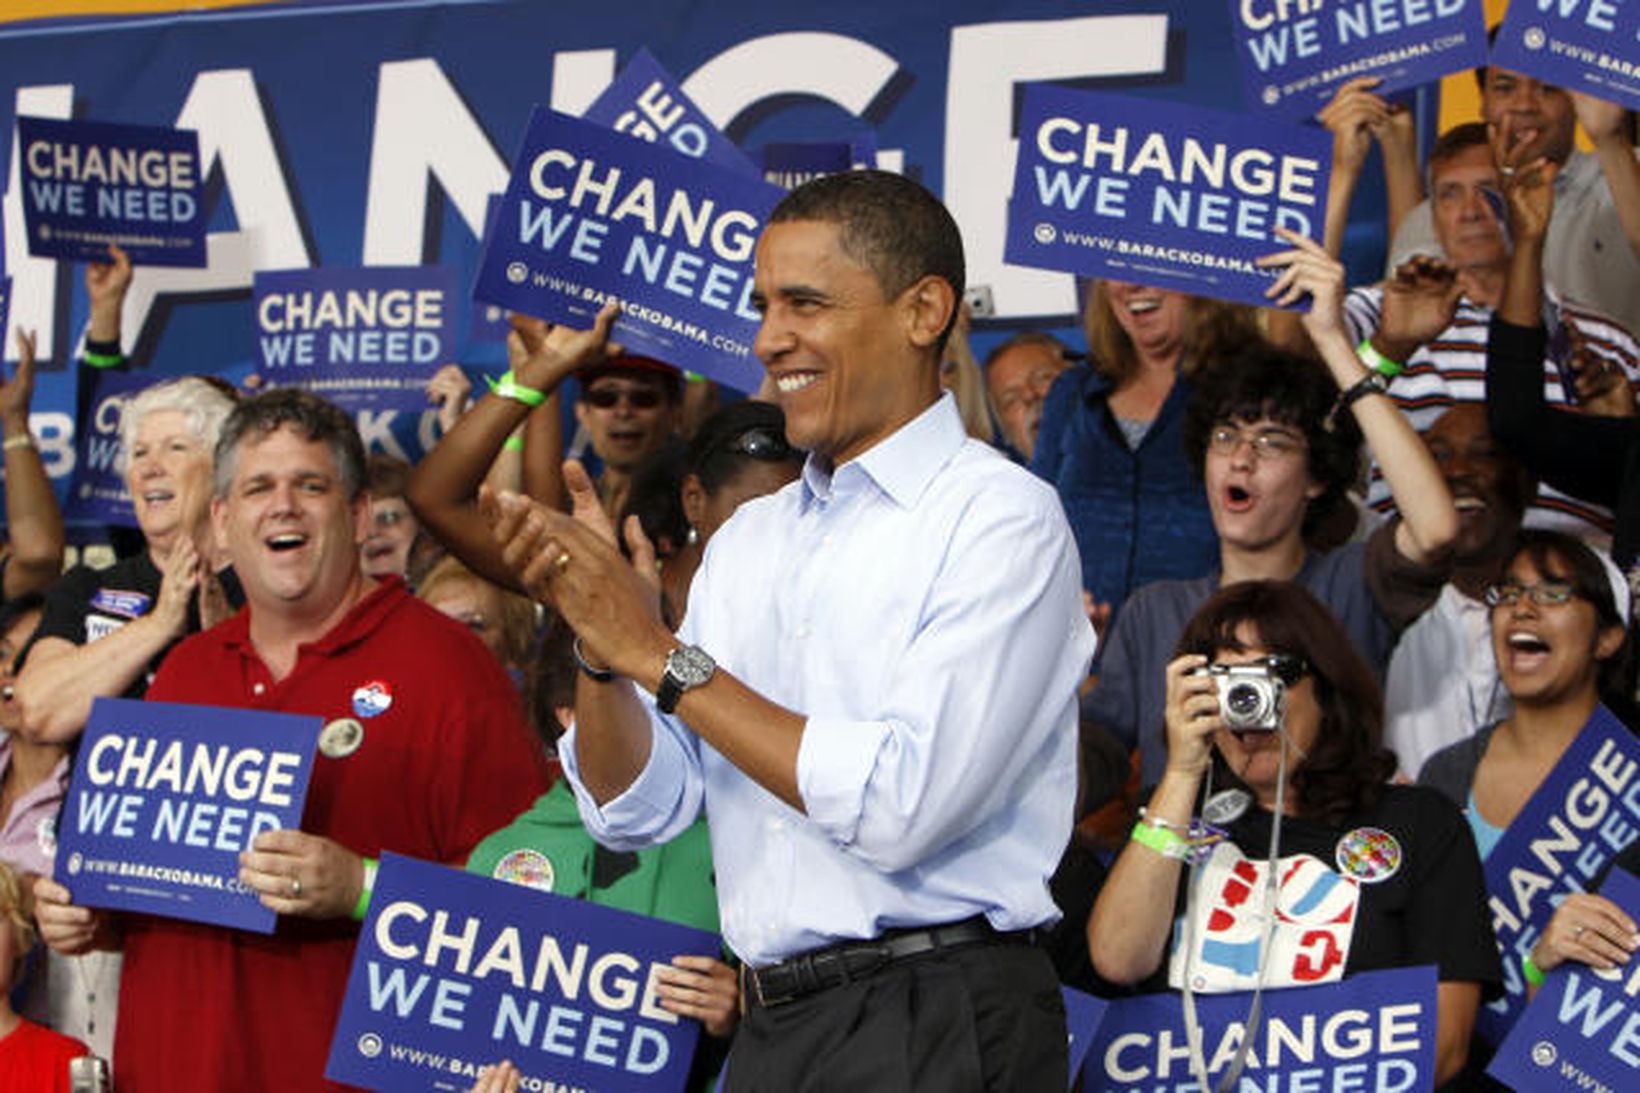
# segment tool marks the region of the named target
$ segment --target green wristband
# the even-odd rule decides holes
[[[374,859],[364,858],[363,863],[364,874],[358,899],[351,913],[351,920],[361,922],[365,919],[371,900],[374,885],[379,867],[379,862]]]
[[[1522,956],[1521,967],[1525,980],[1531,987],[1539,987],[1546,981],[1546,974],[1538,968],[1532,958],[1530,952]]]
[[[1175,832],[1141,821],[1135,824],[1131,834],[1131,840],[1165,856],[1183,861],[1188,859],[1192,852],[1190,842]]]
[[[512,399],[532,408],[539,406],[546,400],[546,394],[542,391],[519,384],[516,380],[513,372],[509,370],[497,381],[489,381],[492,393],[500,397]]]
[[[502,451],[513,451],[522,452],[525,446],[523,437],[514,435],[507,437],[502,446]]]
[[[1357,353],[1360,360],[1369,368],[1388,378],[1393,378],[1404,372],[1404,365],[1389,358],[1374,348],[1369,338],[1364,338],[1357,347]]]
[[[99,369],[107,369],[120,365],[124,359],[122,355],[97,353],[89,351],[83,353],[82,358],[88,366]]]

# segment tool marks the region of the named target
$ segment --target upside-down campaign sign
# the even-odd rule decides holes
[[[1584,891],[1591,879],[1640,834],[1640,742],[1604,707],[1600,706],[1500,839],[1484,863],[1493,926],[1503,958],[1505,996],[1479,1010],[1476,1029],[1492,1044],[1501,1041],[1526,1004],[1526,987],[1521,974],[1521,957],[1530,953],[1559,903],[1566,895]]]
[[[678,955],[718,955],[722,946],[714,934],[388,853],[383,858],[357,948],[325,1075],[333,1080],[382,1091],[468,1089],[482,1066],[508,1058],[523,1072],[525,1089],[621,1093],[683,1089],[700,1026],[663,1009],[658,1002],[656,970]]]
[[[1264,991],[1262,998],[1263,1020],[1257,1028],[1237,1090],[1256,1088],[1260,1093],[1407,1092],[1433,1089],[1436,1017],[1436,970],[1425,967],[1359,973],[1330,985]],[[1181,995],[1171,992],[1111,1001],[1085,1066],[1087,1089],[1129,1093],[1200,1093],[1191,1066]],[[1231,1065],[1245,1036],[1251,994],[1238,992],[1196,996],[1204,1067],[1215,1084]]]
[[[110,243],[122,246],[136,265],[191,267],[206,266],[205,221],[197,134],[190,130],[26,117],[17,117],[18,178],[21,186],[30,255],[79,261],[105,259]]]
[[[455,313],[459,306],[453,270],[440,266],[290,270],[256,273],[254,283],[258,352],[263,381],[272,386],[295,385],[310,389],[351,410],[423,410],[428,405],[424,387],[438,369],[455,357]]]
[[[1230,0],[1232,30],[1240,59],[1248,102],[1285,116],[1304,117],[1320,111],[1344,82],[1363,75],[1381,78],[1374,91],[1385,94],[1436,80],[1448,73],[1484,65],[1488,54],[1483,0]]]
[[[238,881],[239,855],[261,831],[299,828],[321,722],[319,717],[98,697],[82,738],[72,781],[59,818],[56,875],[79,905],[133,911],[270,933],[277,917]]]
[[[709,120],[647,48],[640,48],[612,83],[582,114],[583,119],[652,143],[662,143],[681,154],[743,173],[756,174],[752,161]]]
[[[1640,960],[1619,968],[1601,971],[1572,960],[1554,969],[1495,1054],[1487,1073],[1517,1090],[1618,1090],[1631,1088],[1640,1072]],[[1622,869],[1614,869],[1599,893],[1622,907],[1632,917],[1640,916],[1640,879]]]
[[[783,194],[757,177],[736,173],[544,108],[536,108],[514,167],[496,225],[487,239],[474,296],[557,323],[586,328],[607,300],[619,300],[622,310],[613,335],[629,349],[702,374],[743,391],[757,390],[763,371],[750,352],[760,319],[751,302],[755,246],[763,221]]]
[[[1025,93],[1006,251],[1008,262],[1109,278],[1268,307],[1264,293],[1278,273],[1256,267],[1255,259],[1287,247],[1272,232],[1280,226],[1312,238],[1320,237],[1324,216],[1331,139],[1324,132],[1190,106],[1032,84]]]
[[[1640,108],[1640,5],[1631,0],[1513,0],[1499,29],[1491,57],[1492,64],[1526,74],[1566,89],[1617,102],[1632,110]]]

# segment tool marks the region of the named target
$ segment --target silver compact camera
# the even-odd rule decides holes
[[[1270,656],[1257,661],[1240,664],[1214,664],[1197,670],[1195,674],[1213,676],[1217,688],[1221,720],[1226,728],[1236,731],[1273,731],[1280,727],[1285,714],[1287,686],[1302,675],[1302,666],[1296,657]]]

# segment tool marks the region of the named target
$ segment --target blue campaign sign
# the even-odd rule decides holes
[[[1068,987],[1062,987],[1061,991],[1066,1009],[1067,1027],[1069,1038],[1069,1080],[1072,1087],[1081,1074],[1083,1064],[1104,1017],[1108,1005],[1107,1001]]]
[[[299,828],[321,722],[319,717],[98,697],[80,742],[77,762],[59,819],[56,875],[80,905],[146,913],[267,933],[274,931],[276,915],[238,882],[239,855],[261,831]]]
[[[89,404],[90,418],[80,423],[74,474],[64,510],[65,518],[72,521],[88,521],[124,527],[137,527],[130,495],[121,466],[121,422],[124,409],[142,389],[170,378],[143,372],[100,370],[91,375],[92,393]]]
[[[1562,758],[1507,829],[1484,863],[1493,927],[1502,954],[1505,993],[1502,998],[1481,1007],[1476,1028],[1488,1042],[1499,1044],[1526,1004],[1526,987],[1520,972],[1521,957],[1530,953],[1559,903],[1566,895],[1583,891],[1594,876],[1640,834],[1640,743],[1603,705],[1596,710]]]
[[[482,1066],[508,1058],[523,1072],[525,1089],[626,1093],[683,1090],[701,1026],[659,1007],[654,970],[678,955],[718,955],[721,941],[710,933],[388,853],[383,856],[332,1042],[326,1077],[369,1089],[399,1091],[467,1089]]]
[[[849,141],[817,142],[776,142],[765,145],[761,154],[762,176],[765,181],[789,191],[814,178],[858,168],[875,166],[876,148],[874,140],[869,134]]]
[[[1631,110],[1640,109],[1640,5],[1631,0],[1519,0],[1511,4],[1499,29],[1491,56],[1491,63],[1561,87],[1620,103]]]
[[[751,305],[754,248],[763,223],[782,193],[756,177],[738,174],[543,108],[537,108],[517,157],[496,226],[486,242],[474,296],[557,323],[587,328],[606,300],[620,300],[623,312],[614,335],[630,351],[700,373],[745,392],[757,389],[763,372],[750,351],[760,318]]]
[[[206,266],[204,205],[197,134],[189,130],[20,116],[17,120],[18,167],[30,256],[75,260],[103,259],[110,244],[123,246],[137,265],[200,267]]]
[[[1360,76],[1376,76],[1383,81],[1374,89],[1382,95],[1434,81],[1449,73],[1485,65],[1487,52],[1484,0],[1257,0],[1230,0],[1230,20],[1249,106],[1290,117],[1312,116],[1328,103],[1340,85]]]
[[[1254,259],[1286,248],[1271,232],[1277,225],[1316,239],[1323,228],[1331,139],[1323,132],[1251,117],[1149,100],[1036,85],[1026,88],[1005,255],[1010,262],[1132,282],[1268,307],[1264,293],[1277,274],[1256,268]]]
[[[1435,1062],[1436,972],[1432,966],[1359,973],[1334,984],[1264,991],[1262,1022],[1255,1035],[1238,1089],[1279,1090],[1373,1090],[1379,1093],[1402,1093],[1432,1089]],[[1153,1093],[1200,1093],[1189,1060],[1181,995],[1171,992],[1111,1001],[1086,1063],[1088,1089]],[[1195,997],[1203,1045],[1203,1063],[1215,1083],[1233,1061],[1245,1033],[1251,994],[1239,992]]]
[[[640,48],[618,75],[582,115],[583,119],[653,143],[662,143],[682,154],[747,174],[757,174],[755,166],[742,151],[719,130],[647,48]]]
[[[1570,961],[1554,969],[1495,1054],[1487,1072],[1513,1089],[1542,1091],[1632,1088],[1640,1068],[1640,960],[1606,972]],[[1600,892],[1634,917],[1640,918],[1640,879],[1622,869],[1614,869]]]
[[[314,391],[351,410],[423,410],[428,404],[424,388],[437,370],[455,358],[455,314],[460,306],[454,271],[444,266],[301,269],[257,273],[253,282],[261,379],[270,386],[297,385]]]

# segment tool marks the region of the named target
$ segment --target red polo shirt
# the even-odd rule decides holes
[[[276,683],[249,642],[249,607],[219,626],[189,639],[171,653],[147,695],[150,699],[356,719],[365,729],[361,746],[343,758],[316,757],[301,828],[373,858],[384,850],[459,865],[478,841],[522,812],[549,784],[542,748],[524,723],[516,691],[492,654],[465,628],[413,598],[395,577],[373,591],[321,640],[301,647],[293,672]],[[125,1093],[341,1089],[322,1077],[359,927],[354,922],[281,918],[276,933],[268,936],[142,915],[125,918],[125,951],[113,1086]]]

